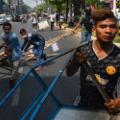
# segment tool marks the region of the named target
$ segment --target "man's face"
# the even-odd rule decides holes
[[[107,19],[97,22],[97,23],[94,28],[94,30],[96,34],[97,40],[98,40],[102,42],[112,42],[113,41],[118,30],[117,24],[115,20],[111,18],[112,19]]]
[[[23,37],[21,38],[26,38],[27,36],[27,32],[22,32],[19,34]]]
[[[3,29],[4,32],[7,33],[11,32],[11,27],[9,26],[4,26]]]

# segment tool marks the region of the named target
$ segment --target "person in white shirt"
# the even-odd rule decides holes
[[[61,30],[62,26],[63,22],[64,24],[64,17],[61,13],[59,21],[59,27]]]
[[[54,14],[50,14],[50,28],[52,32],[54,28],[55,16]]]
[[[32,26],[34,32],[35,30],[35,33],[38,29],[38,20],[35,14],[34,16],[33,14],[32,19]]]

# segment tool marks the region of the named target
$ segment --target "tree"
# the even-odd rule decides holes
[[[83,0],[72,0],[72,2],[74,6],[74,17],[75,17],[74,21],[77,22],[78,21],[81,14],[80,10],[82,7],[83,9],[85,5],[85,1]]]
[[[47,5],[44,3],[37,5],[34,9],[37,14],[39,14],[47,9]]]
[[[86,0],[84,1],[88,4],[94,4],[99,1],[97,0]]]
[[[105,1],[95,0],[85,0],[85,3],[90,5],[94,5],[98,8],[107,8],[108,6]]]
[[[56,10],[58,13],[62,13],[63,10],[64,12],[65,8],[65,0],[48,0],[48,3],[52,5]]]
[[[118,9],[119,7],[120,9],[120,1],[117,1],[116,5]]]

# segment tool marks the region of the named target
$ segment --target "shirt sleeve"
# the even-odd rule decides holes
[[[10,49],[11,48],[12,49],[16,47],[17,43],[17,41],[19,41],[16,35],[14,35],[11,40],[10,44],[8,45]]]
[[[73,57],[68,63],[66,67],[66,74],[69,76],[71,76],[75,74],[79,69],[80,65],[77,60],[76,60],[74,56]]]

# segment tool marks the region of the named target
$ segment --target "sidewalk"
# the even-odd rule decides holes
[[[76,26],[72,27],[68,27],[70,26],[67,24],[63,24],[62,27],[66,32],[72,32],[72,31],[75,27]],[[80,37],[80,30],[81,32],[80,28],[81,27],[77,28],[77,31],[75,31],[74,36],[78,37],[79,39]]]

